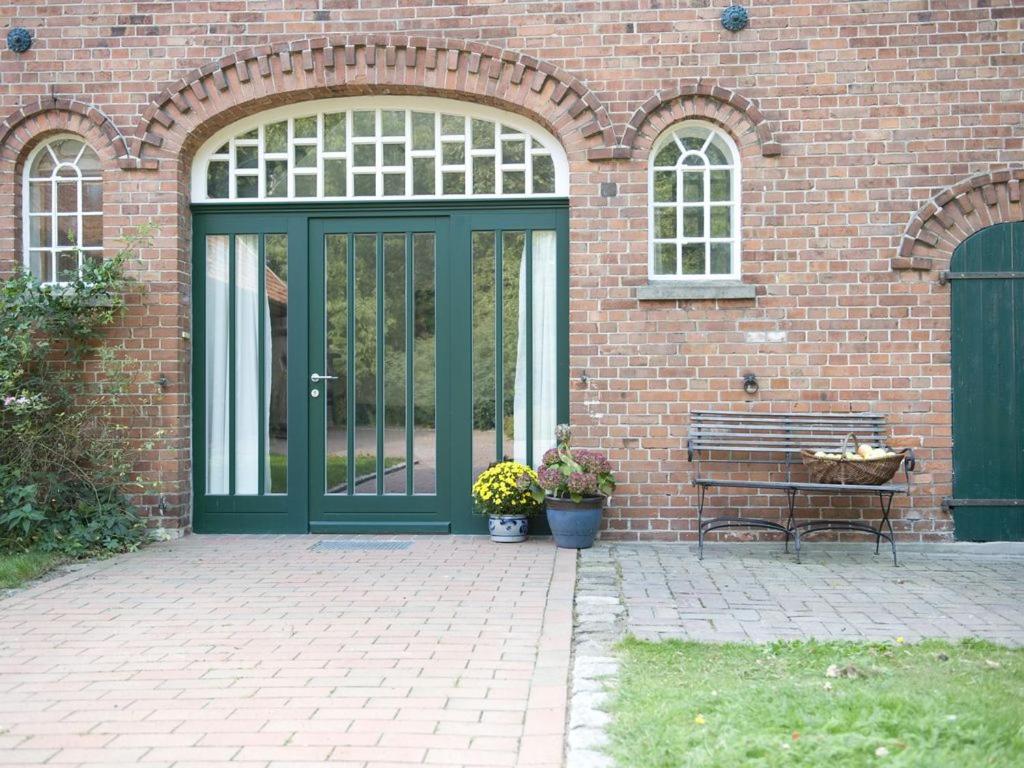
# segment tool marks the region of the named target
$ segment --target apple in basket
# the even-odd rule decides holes
[[[843,459],[855,461],[871,460],[896,456],[895,452],[889,451],[884,448],[875,448],[870,445],[865,443],[858,446],[856,452],[847,451],[844,453],[831,453],[823,451],[818,451],[814,453],[814,458],[821,458],[837,460]]]

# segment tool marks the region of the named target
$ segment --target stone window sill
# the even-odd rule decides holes
[[[653,281],[636,289],[636,299],[643,300],[748,300],[756,297],[756,286],[735,280],[704,280],[698,281]]]

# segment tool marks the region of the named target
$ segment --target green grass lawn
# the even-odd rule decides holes
[[[26,582],[41,576],[56,566],[60,561],[60,556],[52,554],[31,550],[26,552],[8,554],[0,553],[0,588],[7,589],[18,587]]]
[[[334,488],[345,483],[347,479],[347,456],[330,455],[327,459],[327,488]],[[286,486],[287,457],[281,454],[270,454],[270,465],[272,488],[276,491],[283,490]],[[356,456],[355,473],[356,477],[372,473],[376,470],[375,457],[371,454],[359,454]],[[386,457],[383,462],[388,469],[404,462],[402,457]]]
[[[911,766],[923,768],[963,768],[1024,766],[1024,649],[1010,649],[977,640],[958,644],[930,640],[919,644],[790,642],[765,645],[668,642],[648,643],[630,639],[618,646],[622,663],[617,691],[611,696],[611,751],[621,768],[680,768],[758,766],[857,768],[864,766]]]

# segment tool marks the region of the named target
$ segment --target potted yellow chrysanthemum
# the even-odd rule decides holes
[[[530,490],[537,479],[536,473],[526,465],[512,461],[504,461],[492,465],[479,475],[471,490],[476,512],[489,517],[488,527],[492,541],[505,543],[520,542],[526,539],[529,517],[543,510],[543,503],[536,500]]]

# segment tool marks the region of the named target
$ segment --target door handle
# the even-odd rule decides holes
[[[310,382],[316,383],[321,381],[332,380],[336,380],[339,378],[337,376],[325,375],[326,374],[313,373],[310,377]]]

